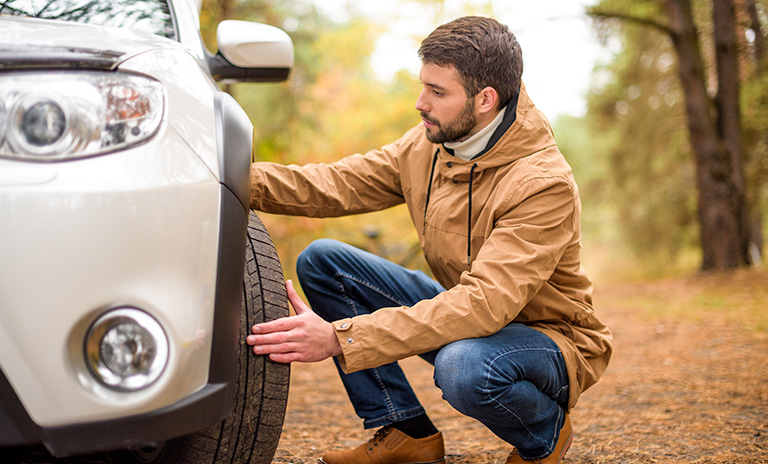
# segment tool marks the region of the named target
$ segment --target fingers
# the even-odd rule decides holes
[[[277,362],[283,362],[301,361],[303,343],[301,341],[293,340],[293,337],[284,332],[261,335],[249,335],[246,340],[248,344],[252,346],[253,352],[257,355],[269,355],[270,359]],[[288,361],[284,361],[284,359],[291,359]]]
[[[310,307],[301,299],[295,289],[291,280],[286,280],[286,288],[288,299],[295,311],[297,315],[302,314],[308,311],[311,311]]]
[[[259,341],[253,345],[253,352],[258,355],[263,355],[286,354],[296,352],[298,347],[295,343],[288,342],[274,343],[266,343]]]
[[[252,334],[246,337],[246,343],[253,347],[254,354],[261,355],[268,355],[272,361],[285,363],[297,361],[308,362],[320,361],[329,357],[341,354],[341,348],[332,325],[313,312],[309,306],[299,297],[290,279],[286,284],[286,290],[289,301],[296,311],[296,315],[254,325],[251,330]]]
[[[287,353],[289,354],[282,353],[277,354],[270,354],[269,357],[270,360],[279,363],[288,363],[296,361],[300,361],[294,353]]]
[[[252,335],[247,338],[247,343],[253,347],[252,350],[257,355],[268,355],[272,361],[279,362],[291,362],[295,361],[308,362],[319,361],[329,356],[321,350],[318,350],[317,344],[305,339],[305,335],[297,338],[297,334],[289,334],[281,332],[277,333],[261,335]]]
[[[297,348],[288,343],[284,344],[276,345],[258,345],[253,347],[253,352],[257,355],[268,355],[270,359],[275,362],[284,363],[299,361],[306,361],[306,355],[293,349]]]
[[[301,326],[303,322],[304,318],[296,318],[295,316],[282,318],[267,322],[256,324],[251,329],[252,333],[257,334],[262,334],[278,332],[286,332]],[[295,311],[297,316],[309,313],[304,317],[309,317],[314,314],[309,306],[301,300],[293,285],[291,279],[286,282],[286,289],[289,300]],[[249,344],[253,345],[248,338]]]
[[[294,340],[291,340],[295,335],[283,331],[273,332],[273,333],[249,335],[246,339],[247,344],[252,346],[256,345],[261,346],[277,346],[286,344]]]
[[[282,332],[287,332],[296,328],[302,325],[302,320],[294,317],[286,317],[267,322],[256,324],[251,328],[252,334],[266,334]]]
[[[269,355],[269,359],[274,362],[280,363],[303,362],[308,362],[311,360],[301,353],[293,352],[288,353],[275,353]]]

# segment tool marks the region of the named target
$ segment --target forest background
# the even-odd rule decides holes
[[[594,64],[582,114],[549,114],[559,147],[572,167],[581,192],[583,207],[584,265],[595,280],[636,280],[694,274],[703,267],[699,213],[700,195],[686,112],[686,95],[677,74],[678,56],[668,33],[653,25],[667,22],[663,0],[628,2],[602,0],[583,5],[575,16],[591,22],[595,40],[602,46],[599,60],[585,54],[584,59]],[[335,13],[309,0],[204,0],[201,18],[207,48],[215,51],[215,25],[223,19],[234,18],[268,23],[286,30],[294,41],[296,60],[289,82],[278,84],[235,84],[226,87],[245,108],[255,126],[254,159],[297,164],[333,161],[352,153],[362,153],[391,142],[420,121],[413,105],[421,87],[417,75],[405,66],[384,78],[371,64],[378,38],[395,27],[393,21],[417,14],[432,21],[433,27],[467,13],[497,17],[527,8],[527,2],[509,1],[389,0],[390,14],[372,17],[356,6],[363,2],[335,1],[344,14]],[[762,266],[762,234],[768,211],[768,77],[760,72],[761,47],[768,24],[765,0],[735,0],[734,4],[738,60],[739,97],[746,199],[754,226],[751,254],[741,265]],[[314,219],[260,214],[277,246],[287,278],[294,278],[293,266],[300,251],[315,238],[336,238],[378,253],[410,267],[426,268],[407,212],[402,205],[382,212],[335,219]],[[714,99],[718,84],[711,1],[690,0],[700,40],[708,95]],[[423,35],[401,38],[412,42],[413,58]],[[579,38],[553,35],[551,42],[569,43]],[[571,78],[566,62],[559,71],[563,82]],[[757,12],[758,28],[750,19],[748,5]],[[553,8],[551,22],[565,19]]]
[[[541,0],[379,0],[372,16],[370,0],[203,0],[203,29],[209,50],[215,50],[214,25],[224,18],[253,19],[283,28],[294,39],[297,63],[288,83],[228,86],[252,119],[255,129],[254,159],[286,163],[328,162],[390,143],[421,120],[413,105],[421,87],[413,63],[420,40],[438,25],[465,14],[489,15],[507,23],[521,41],[526,68],[522,76],[534,101],[551,120],[558,146],[572,166],[582,197],[583,262],[595,284],[596,307],[614,334],[614,355],[606,375],[581,401],[573,416],[576,439],[567,462],[628,464],[639,463],[768,464],[768,368],[764,360],[768,344],[768,272],[764,268],[762,231],[768,217],[768,81],[765,48],[768,0]],[[352,410],[331,362],[293,365],[285,425],[274,463],[314,463],[324,450],[351,447],[369,438]],[[402,205],[379,213],[332,219],[313,219],[260,214],[279,251],[286,277],[295,279],[296,256],[314,239],[331,236],[428,272],[407,212]],[[447,437],[448,462],[456,464],[504,463],[510,447],[476,422],[460,415],[441,400],[427,365],[416,358],[401,362],[430,415]],[[715,225],[739,209],[750,227],[730,228],[741,232],[736,261],[724,265],[705,260],[701,210],[715,202],[706,194],[722,192],[726,186],[726,210],[717,210]],[[690,21],[699,47],[695,54],[682,55],[684,15],[675,14],[690,7]],[[411,48],[412,55],[385,56],[394,66],[381,73],[382,40]],[[690,111],[691,84],[691,63],[699,65],[699,98],[705,110]],[[691,120],[697,119],[708,127],[716,156],[700,156],[702,132]],[[554,79],[539,79],[537,60],[553,60]],[[739,122],[736,143],[724,136],[725,122]],[[536,8],[550,10],[533,23],[518,22]],[[427,26],[418,32],[400,32],[415,17]],[[723,16],[731,26],[729,47],[721,44]],[[586,25],[586,36],[564,26],[574,20]],[[710,235],[710,249],[730,241],[724,235]],[[571,105],[567,89],[582,93],[581,105]],[[724,88],[732,90],[729,109],[722,104]],[[585,87],[573,86],[587,65]],[[731,7],[731,15],[718,16],[714,7]],[[723,161],[722,155],[731,151],[739,155]],[[719,185],[702,189],[702,179]],[[715,158],[714,170],[701,167]],[[530,30],[538,33],[532,48]]]

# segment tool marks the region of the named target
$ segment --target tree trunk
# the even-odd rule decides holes
[[[713,0],[714,37],[718,79],[718,91],[716,97],[717,118],[719,135],[724,141],[730,156],[731,164],[730,181],[733,192],[735,214],[739,220],[742,261],[744,265],[749,262],[748,247],[750,239],[750,225],[746,196],[746,185],[743,162],[743,153],[740,96],[740,71],[739,48],[736,35],[736,25],[735,6],[733,0]]]
[[[685,97],[685,104],[691,145],[695,160],[697,173],[698,203],[703,270],[735,268],[746,264],[746,249],[743,243],[743,200],[733,182],[734,162],[727,146],[718,136],[718,127],[714,115],[715,110],[707,93],[704,69],[697,31],[693,18],[690,0],[665,0],[666,10],[670,21],[671,37],[678,56],[678,71]]]
[[[766,53],[766,46],[758,13],[755,0],[746,0],[746,8],[750,23],[750,27],[755,34],[754,45],[754,51],[756,66],[756,72],[759,76],[765,69]]]
[[[747,195],[748,214],[750,219],[748,251],[751,265],[758,266],[762,265],[761,257],[763,253],[763,217],[761,206],[760,194],[762,187],[760,178],[758,176],[748,183],[747,191],[752,193],[751,197]],[[766,43],[759,17],[755,0],[746,0],[745,4],[749,21],[749,28],[755,33],[754,46],[754,58],[755,76],[759,77],[768,70],[768,55],[766,55]],[[768,137],[763,133],[764,143],[768,144]]]

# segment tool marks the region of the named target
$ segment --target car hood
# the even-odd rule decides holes
[[[122,29],[67,22],[4,15],[0,15],[0,28],[3,32],[0,36],[0,70],[28,68],[52,67],[114,69],[122,62],[138,54],[157,48],[167,48],[172,41],[155,35]]]

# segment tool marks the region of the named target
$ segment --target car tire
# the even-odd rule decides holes
[[[240,330],[240,344],[235,402],[232,412],[221,422],[202,431],[172,440],[160,446],[111,453],[109,462],[125,464],[271,464],[281,434],[287,402],[290,372],[290,364],[274,363],[264,356],[256,356],[244,341],[253,324],[288,316],[288,303],[281,265],[276,251],[268,233],[258,216],[251,211],[248,226]]]

